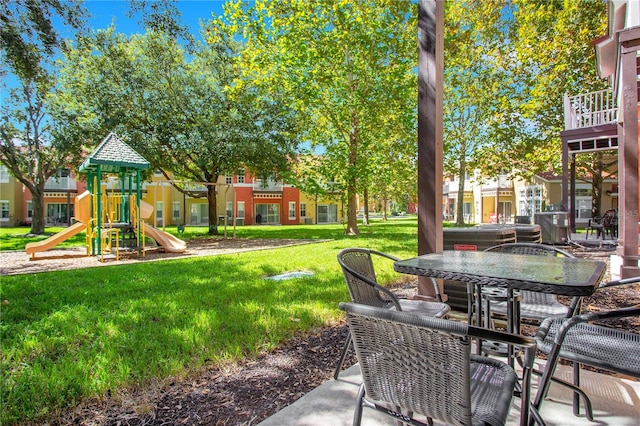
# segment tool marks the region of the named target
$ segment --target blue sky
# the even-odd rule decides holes
[[[113,22],[115,22],[117,32],[129,34],[144,31],[137,24],[138,20],[135,18],[130,19],[126,15],[129,5],[127,1],[123,0],[85,0],[85,5],[93,16],[89,20],[89,24],[92,29],[103,29],[109,26]],[[181,21],[189,26],[191,31],[196,37],[199,33],[199,20],[207,20],[212,18],[212,13],[217,15],[222,13],[222,7],[226,0],[178,0],[177,5],[182,14]]]
[[[129,3],[125,0],[85,0],[84,4],[92,16],[88,19],[88,25],[94,30],[107,28],[113,22],[115,23],[117,32],[128,34],[135,33],[141,33],[145,30],[138,26],[139,19],[135,18],[128,18],[126,13],[129,8]],[[222,6],[228,0],[180,0],[175,3],[182,13],[181,21],[189,27],[192,34],[198,39],[200,30],[199,21],[211,19],[213,14],[218,15],[222,14]],[[9,75],[6,82],[7,86],[1,85],[0,101],[6,97],[5,90],[11,87],[15,87],[17,83],[14,75]],[[69,36],[63,28],[56,28],[61,31],[61,34],[65,37]],[[54,17],[54,26],[57,20]]]

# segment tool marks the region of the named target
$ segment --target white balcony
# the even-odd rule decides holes
[[[283,185],[281,181],[275,181],[271,179],[264,180],[260,179],[255,179],[253,183],[253,191],[283,191]]]
[[[608,124],[616,123],[618,111],[614,94],[611,89],[608,89],[569,97],[565,93],[564,103],[565,130],[570,130],[588,128]]]
[[[482,186],[483,189],[493,189],[497,188],[504,189],[512,189],[514,185],[513,184],[513,180],[510,176],[502,175],[497,178],[488,179]]]
[[[50,191],[73,190],[77,190],[76,180],[70,177],[52,177],[47,180],[45,186],[45,190]]]

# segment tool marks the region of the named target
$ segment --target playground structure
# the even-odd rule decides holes
[[[75,198],[75,224],[42,241],[29,243],[25,246],[25,252],[35,258],[35,253],[47,250],[76,235],[82,231],[86,232],[87,256],[96,255],[102,261],[107,257],[119,258],[121,252],[136,252],[143,257],[146,249],[145,242],[146,237],[153,239],[168,252],[185,252],[187,243],[144,222],[153,215],[153,206],[141,199],[141,171],[150,167],[150,163],[111,132],[79,168],[80,173],[86,173],[88,190]]]

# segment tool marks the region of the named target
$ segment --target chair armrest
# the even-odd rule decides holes
[[[358,279],[364,282],[380,291],[389,297],[390,301],[395,305],[396,310],[400,311],[402,310],[397,298],[390,290],[382,286],[363,275],[346,265],[342,264],[341,263],[341,267],[347,271],[350,274],[354,276]]]
[[[401,259],[395,256],[382,252],[381,252],[374,250],[369,249],[369,252],[372,254],[378,255],[394,261],[395,262],[401,260]]]
[[[604,288],[630,284],[636,283],[640,283],[640,276],[636,276],[636,277],[627,278],[625,279],[615,280],[603,283],[600,284],[598,288]]]
[[[496,330],[473,326],[468,326],[468,336],[480,338],[484,340],[490,340],[504,343],[524,347],[535,347],[536,344],[534,338],[521,335],[504,332]]]
[[[559,344],[563,342],[565,336],[571,328],[580,323],[605,320],[636,316],[640,316],[640,304],[632,307],[608,311],[594,312],[590,312],[572,317],[564,321],[557,334],[554,343]]]
[[[514,334],[473,326],[469,326],[468,331],[469,336],[479,338],[483,340],[490,340],[494,342],[500,342],[524,348],[524,358],[522,366],[525,370],[526,383],[530,380],[530,375],[534,362],[537,346],[534,338],[521,335]]]

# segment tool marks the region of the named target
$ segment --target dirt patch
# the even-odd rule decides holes
[[[162,247],[148,247],[143,257],[135,253],[124,253],[119,260],[107,257],[103,263],[98,256],[87,256],[86,248],[53,249],[36,254],[34,260],[23,251],[12,251],[0,252],[0,275],[13,275],[104,266],[202,256],[210,256],[231,253],[266,249],[321,242],[321,240],[273,239],[258,239],[202,238],[187,240],[187,250],[182,253],[175,253],[165,252]]]

